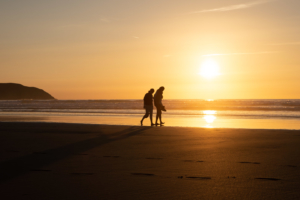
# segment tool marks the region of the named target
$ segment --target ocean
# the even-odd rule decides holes
[[[249,99],[205,100],[171,100],[165,99],[163,103],[168,111],[163,112],[162,118],[166,126],[196,127],[213,128],[239,128],[262,129],[300,129],[300,99]],[[140,125],[140,121],[144,113],[143,104],[143,100],[2,100],[0,103],[0,121],[17,121],[52,122],[75,123],[101,124],[120,125]],[[150,126],[150,119],[144,119],[144,126]],[[153,119],[155,122],[155,106],[154,111]]]

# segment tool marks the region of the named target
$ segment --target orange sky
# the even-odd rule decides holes
[[[246,0],[201,0],[181,1],[167,0],[153,1],[139,0],[75,1],[57,0],[45,2],[34,0],[0,1],[0,22],[1,26],[0,39],[0,79],[2,83],[11,82],[42,88],[58,99],[141,99],[150,88],[156,89],[165,85],[164,97],[168,99],[228,99],[300,98],[300,39],[299,12],[300,2],[296,0]],[[214,78],[207,79],[199,74],[206,59],[213,59],[218,65],[220,74]]]

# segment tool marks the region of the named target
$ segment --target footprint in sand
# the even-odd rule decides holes
[[[149,158],[145,158],[147,159],[156,160],[160,160],[164,158],[160,158],[148,157]]]
[[[109,158],[119,158],[121,156],[104,156],[102,157]]]
[[[272,178],[256,178],[254,179],[260,180],[264,180],[277,181],[278,181],[282,179]]]
[[[256,162],[240,162],[238,163],[245,164],[260,164],[262,163]]]
[[[83,176],[89,175],[93,175],[95,173],[70,173],[73,175],[85,175]]]
[[[132,175],[143,176],[154,176],[154,174],[146,173],[131,173]]]
[[[183,160],[183,162],[199,162],[200,163],[205,161],[201,161],[189,160]]]
[[[185,178],[194,179],[205,180],[209,180],[212,178],[210,177],[195,177],[197,176],[193,177],[195,176],[189,176],[191,177],[187,177]]]
[[[234,176],[230,176],[232,177],[228,176],[228,178],[231,178],[235,179],[237,177]]]
[[[292,165],[286,165],[289,167],[296,168],[298,166]]]

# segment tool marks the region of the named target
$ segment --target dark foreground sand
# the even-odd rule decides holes
[[[300,199],[300,131],[278,130],[218,129],[160,127],[114,126],[48,123],[7,123],[0,123],[0,199],[80,199],[84,200],[93,199]]]

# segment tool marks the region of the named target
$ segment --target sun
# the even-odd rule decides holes
[[[211,59],[207,59],[203,61],[200,72],[200,76],[201,74],[204,78],[211,79],[221,74],[219,72],[219,67],[218,63],[214,60],[210,58]]]

